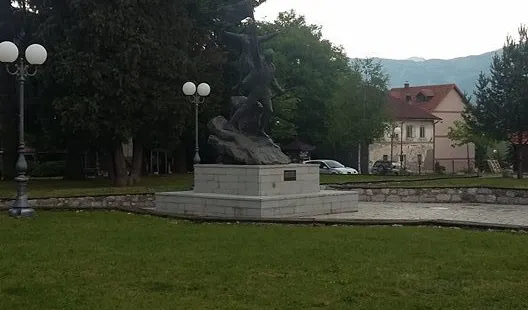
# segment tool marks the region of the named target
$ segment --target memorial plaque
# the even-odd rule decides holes
[[[284,181],[296,181],[296,170],[285,170],[284,173]]]

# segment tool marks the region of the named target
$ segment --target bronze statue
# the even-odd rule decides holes
[[[259,53],[258,49],[261,44],[275,37],[279,33],[273,33],[260,36],[254,36],[244,33],[235,33],[227,31],[222,32],[226,38],[236,41],[240,48],[240,52],[237,59],[234,64],[238,71],[240,80],[232,89],[237,91],[243,78],[252,71],[255,65],[254,57],[259,57]]]
[[[254,107],[262,110],[260,121],[258,125],[258,130],[257,134],[259,134],[267,137],[266,130],[273,112],[271,87],[273,87],[280,92],[284,92],[283,88],[278,83],[275,77],[276,68],[273,62],[273,57],[274,53],[272,49],[267,49],[256,63],[250,73],[243,79],[238,87],[242,89],[250,89],[249,93],[246,99],[241,105],[246,107],[246,109],[242,108],[237,110],[231,117],[230,124],[236,127],[240,119],[245,113],[247,108]]]
[[[254,19],[254,9],[251,0],[243,0],[232,4],[225,5],[220,8],[220,12],[222,16],[222,22],[227,25],[235,25],[239,23],[243,20],[249,17],[250,18]]]
[[[273,60],[274,52],[271,48],[261,51],[261,44],[275,37],[278,33],[274,33],[258,36],[252,5],[250,13],[248,7],[252,3],[248,0],[222,7],[224,22],[227,26],[240,25],[244,19],[248,19],[242,30],[229,31],[225,30],[221,32],[228,46],[238,48],[237,59],[232,63],[239,75],[231,88],[232,92],[230,100],[231,106],[231,114],[228,121],[222,116],[215,117],[208,123],[208,127],[211,132],[209,142],[219,153],[219,161],[223,163],[248,164],[286,164],[291,162],[267,134],[267,128],[273,113],[272,96],[272,89],[282,92],[284,91],[275,78],[276,70]]]

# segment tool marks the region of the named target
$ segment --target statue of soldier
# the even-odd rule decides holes
[[[273,112],[272,99],[271,101],[272,93],[271,88],[273,87],[281,93],[285,91],[279,84],[275,77],[276,69],[273,61],[274,51],[271,49],[266,49],[251,71],[241,82],[239,87],[243,89],[248,89],[249,93],[245,101],[242,105],[247,108],[256,107],[262,108],[262,115],[259,126],[259,134],[267,137],[266,129]],[[239,120],[244,115],[245,109],[238,109],[231,118],[230,123],[235,127]]]

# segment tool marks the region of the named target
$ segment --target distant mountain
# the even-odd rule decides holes
[[[406,60],[416,61],[414,62],[419,62],[426,61],[426,59],[422,57],[411,57]]]
[[[390,78],[389,87],[402,87],[407,80],[410,85],[444,84],[451,83],[456,83],[458,87],[472,95],[475,88],[475,84],[481,70],[488,74],[492,58],[495,53],[500,51],[500,50],[478,55],[469,56],[445,60],[437,59],[426,59],[419,57],[414,57],[404,60],[400,60],[377,58],[382,64]]]

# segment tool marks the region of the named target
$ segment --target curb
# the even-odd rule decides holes
[[[144,215],[185,220],[198,223],[234,223],[263,224],[300,225],[325,226],[333,226],[337,225],[346,226],[407,226],[411,227],[422,226],[456,228],[475,230],[516,231],[528,232],[528,225],[522,225],[500,224],[476,222],[447,220],[440,219],[428,220],[378,219],[326,219],[304,218],[272,219],[254,218],[222,218],[193,216],[177,215],[160,212],[154,210],[141,208],[115,207],[93,207],[89,208],[77,207],[66,207],[62,208],[52,207],[36,207],[35,210],[50,211],[82,211],[86,212],[99,211],[117,211],[131,213],[139,215]],[[7,208],[0,208],[0,210],[7,211]]]

